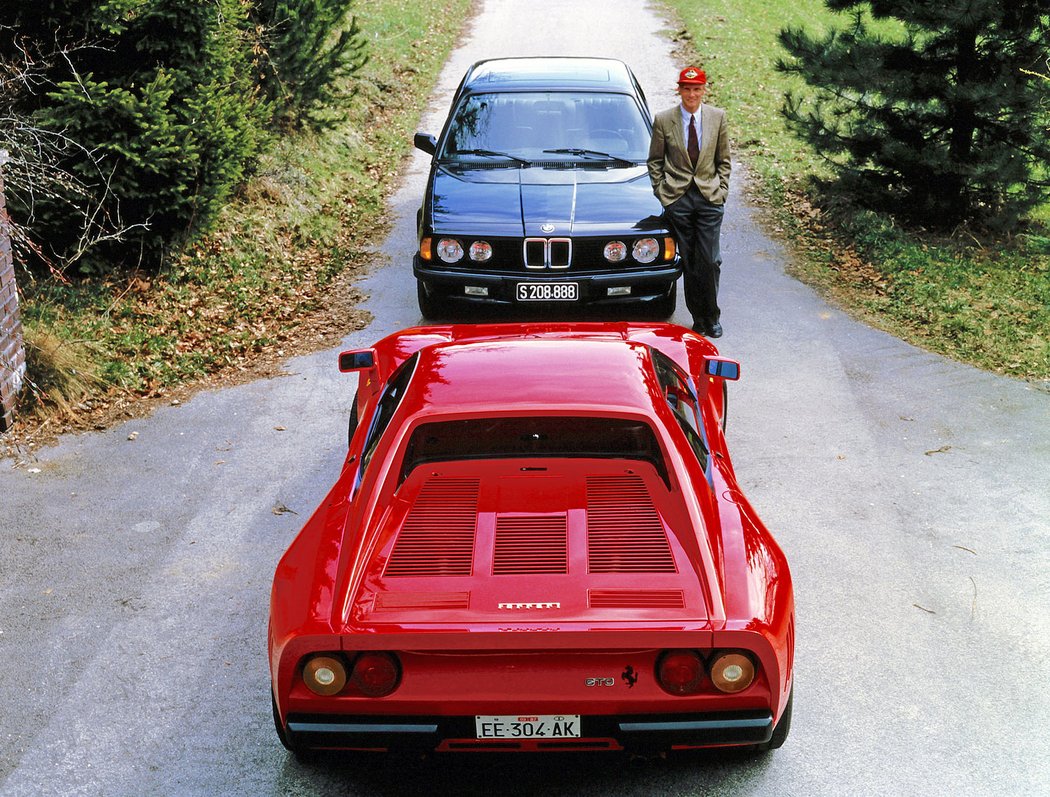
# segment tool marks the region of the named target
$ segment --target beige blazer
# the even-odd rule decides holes
[[[727,198],[731,168],[731,149],[723,110],[702,103],[700,108],[701,134],[699,157],[695,171],[688,155],[682,127],[680,105],[658,113],[655,117],[647,165],[654,193],[665,208],[685,193],[691,183],[695,184],[704,198],[713,204],[723,205]]]

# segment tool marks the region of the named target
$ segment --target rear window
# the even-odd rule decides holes
[[[530,416],[520,417],[471,419],[423,424],[414,431],[407,446],[401,474],[402,482],[416,466],[440,461],[503,458],[618,458],[647,461],[654,466],[666,483],[667,479],[666,469],[659,445],[651,427],[645,421],[611,418]]]

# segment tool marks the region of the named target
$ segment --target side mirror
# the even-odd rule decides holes
[[[436,147],[437,143],[436,139],[433,135],[425,133],[417,132],[414,136],[413,141],[414,147],[431,155],[436,154]]]
[[[350,372],[370,369],[375,366],[375,352],[372,348],[363,350],[353,350],[340,353],[339,358],[339,368],[341,372]]]
[[[717,357],[708,357],[705,361],[704,370],[707,375],[728,380],[738,380],[740,376],[740,364],[736,361],[727,358]]]

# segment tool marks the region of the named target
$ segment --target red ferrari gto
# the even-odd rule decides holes
[[[275,725],[282,742],[296,754],[318,749],[464,751],[630,750],[643,753],[714,746],[781,747],[788,734],[792,710],[794,602],[787,560],[739,489],[725,443],[726,381],[739,377],[739,364],[720,356],[707,340],[681,327],[661,323],[424,326],[392,334],[371,348],[341,353],[340,369],[360,373],[347,457],[337,482],[278,563],[273,583],[268,641]]]

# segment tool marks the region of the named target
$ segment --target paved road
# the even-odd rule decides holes
[[[712,754],[689,760],[626,762],[616,758],[466,758],[300,766],[278,746],[269,715],[265,636],[268,589],[275,561],[334,477],[341,460],[353,380],[336,373],[334,351],[292,360],[284,377],[210,393],[107,432],[65,438],[29,469],[0,468],[0,795],[345,794],[928,794],[1050,794],[1050,669],[1050,394],[949,362],[857,324],[784,274],[785,252],[757,227],[737,176],[724,230],[724,352],[744,362],[744,379],[731,389],[730,441],[744,486],[791,559],[798,598],[797,691],[793,732],[785,748],[765,758]],[[655,110],[673,103],[670,81],[676,72],[659,18],[641,1],[486,0],[469,37],[447,65],[423,128],[436,132],[462,71],[477,58],[507,54],[613,55],[632,63]],[[366,287],[376,322],[345,341],[356,346],[418,321],[408,263],[426,163],[419,155],[391,206],[396,226]]]

